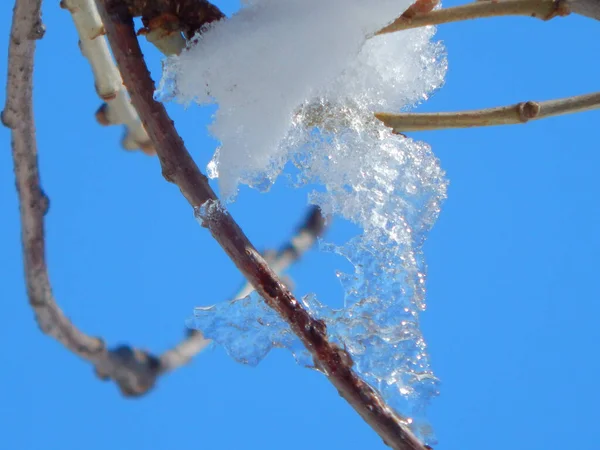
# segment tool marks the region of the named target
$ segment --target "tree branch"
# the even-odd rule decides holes
[[[378,35],[431,25],[437,25],[473,19],[503,16],[529,16],[547,20],[557,16],[567,16],[570,12],[569,3],[565,0],[502,0],[498,1],[478,1],[464,5],[436,10],[422,14],[404,14],[389,25],[376,33]]]
[[[177,185],[186,199],[203,220],[203,226],[207,227],[232,260],[270,307],[279,313],[311,353],[316,367],[324,372],[340,393],[387,444],[396,449],[421,450],[425,448],[403,422],[402,418],[388,407],[378,393],[361,379],[352,369],[352,359],[347,352],[329,341],[325,324],[312,318],[267,264],[222,205],[209,185],[207,178],[201,173],[185,147],[163,105],[153,99],[154,85],[145,63],[134,31],[132,17],[119,0],[98,0],[98,5],[117,64],[137,110],[153,142],[161,163],[163,175],[167,180]]]
[[[44,33],[40,12],[41,0],[16,0],[10,37],[6,103],[2,115],[3,124],[12,130],[12,151],[20,205],[21,227],[26,286],[30,304],[34,308],[40,328],[46,333],[58,340],[66,347],[76,354],[87,359],[93,359],[104,350],[104,344],[100,339],[89,337],[73,326],[56,305],[53,298],[46,268],[45,256],[43,219],[49,207],[49,201],[40,186],[32,102],[33,76],[33,59],[36,42]]]
[[[441,129],[489,126],[525,123],[529,121],[560,115],[586,111],[600,108],[600,92],[541,102],[528,101],[509,106],[453,113],[406,113],[402,114],[384,113],[375,113],[375,117],[398,133],[414,131],[423,131]]]

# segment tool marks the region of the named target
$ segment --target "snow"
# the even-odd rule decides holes
[[[339,248],[325,245],[323,249],[339,253],[355,265],[354,274],[338,274],[345,292],[345,308],[336,312],[311,295],[302,300],[311,313],[325,320],[333,340],[346,346],[354,360],[357,372],[382,393],[395,409],[410,417],[417,432],[425,436],[424,408],[437,389],[417,320],[425,306],[425,265],[422,253],[423,240],[438,216],[448,183],[438,161],[426,144],[393,133],[374,118],[372,112],[405,110],[422,101],[443,84],[447,65],[442,44],[431,41],[435,30],[431,27],[374,37],[374,33],[403,13],[411,2],[403,0],[251,0],[230,19],[209,27],[185,53],[168,59],[159,94],[161,99],[219,105],[210,131],[221,143],[208,169],[209,175],[218,178],[221,196],[233,200],[240,182],[267,191],[289,162],[297,168],[297,184],[317,184],[323,187],[308,199],[328,212],[358,224],[365,232]],[[312,363],[288,328],[256,295],[198,310],[191,324],[225,347],[233,358],[248,364],[257,364],[273,347],[289,348],[305,366]]]

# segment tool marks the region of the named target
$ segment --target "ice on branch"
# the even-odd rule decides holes
[[[341,247],[324,246],[353,262],[354,274],[338,274],[344,290],[345,309],[334,311],[311,296],[303,299],[312,314],[326,321],[330,338],[347,348],[353,358],[357,372],[385,395],[387,400],[403,414],[418,419],[436,389],[418,319],[425,306],[425,266],[421,247],[428,231],[436,220],[446,194],[447,180],[429,146],[394,133],[373,117],[374,110],[404,110],[422,101],[442,85],[447,66],[442,45],[431,40],[435,31],[432,27],[379,36],[375,33],[401,15],[411,2],[407,0],[251,0],[230,20],[219,22],[203,33],[189,49],[167,61],[159,98],[219,105],[211,131],[221,143],[209,167],[210,174],[218,179],[223,196],[234,196],[240,182],[266,191],[289,162],[296,167],[297,184],[322,185],[309,199],[326,213],[340,216],[361,226],[365,233]],[[192,324],[242,362],[256,364],[273,347],[289,348],[304,365],[313,364],[284,324],[258,297],[254,296],[198,310]]]

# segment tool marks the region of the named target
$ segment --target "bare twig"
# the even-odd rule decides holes
[[[453,113],[407,113],[403,114],[383,113],[375,113],[375,117],[398,133],[414,131],[423,131],[441,129],[489,126],[525,123],[531,120],[537,120],[553,116],[586,111],[600,108],[600,93],[595,93],[541,102],[528,101],[509,106],[494,108]]]
[[[420,443],[400,417],[385,403],[379,394],[353,371],[351,357],[345,350],[329,341],[325,324],[321,320],[316,320],[305,310],[252,245],[234,220],[220,204],[207,179],[200,171],[185,147],[163,105],[153,99],[154,85],[140,50],[133,26],[132,17],[119,0],[98,0],[98,7],[116,60],[135,107],[146,126],[160,160],[164,177],[178,186],[184,196],[196,211],[204,210],[203,223],[268,305],[280,314],[311,353],[316,367],[323,371],[339,392],[388,445],[396,449],[424,450],[424,445]]]
[[[503,16],[528,16],[548,20],[557,16],[567,16],[570,11],[567,1],[561,0],[501,0],[499,1],[482,1],[454,7],[441,9],[421,14],[404,14],[389,25],[385,27],[376,34],[378,35],[431,25],[436,25],[473,19]]]

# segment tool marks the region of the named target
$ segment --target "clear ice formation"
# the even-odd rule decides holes
[[[325,213],[342,217],[359,225],[364,232],[340,247],[324,244],[322,248],[347,258],[354,266],[354,273],[338,273],[344,292],[344,309],[334,310],[310,295],[301,300],[312,314],[326,322],[330,338],[346,348],[353,358],[356,371],[402,414],[411,418],[414,430],[423,437],[430,436],[423,413],[429,400],[437,391],[437,381],[430,367],[425,342],[419,328],[419,313],[425,309],[425,266],[421,245],[439,213],[448,183],[438,161],[426,144],[393,133],[373,117],[373,112],[405,110],[424,100],[443,83],[447,65],[442,44],[431,41],[435,30],[431,27],[373,37],[374,33],[403,12],[411,0],[252,0],[234,17],[207,29],[186,52],[167,61],[158,99],[219,105],[211,131],[221,144],[208,168],[210,177],[218,177],[222,196],[232,199],[240,182],[266,192],[288,163],[295,165],[296,184],[322,186],[311,194],[308,202],[319,205]],[[208,307],[197,308],[190,324],[225,348],[231,356],[242,363],[256,365],[274,346],[291,350],[300,364],[311,367],[312,359],[285,323],[254,293],[248,297]]]

